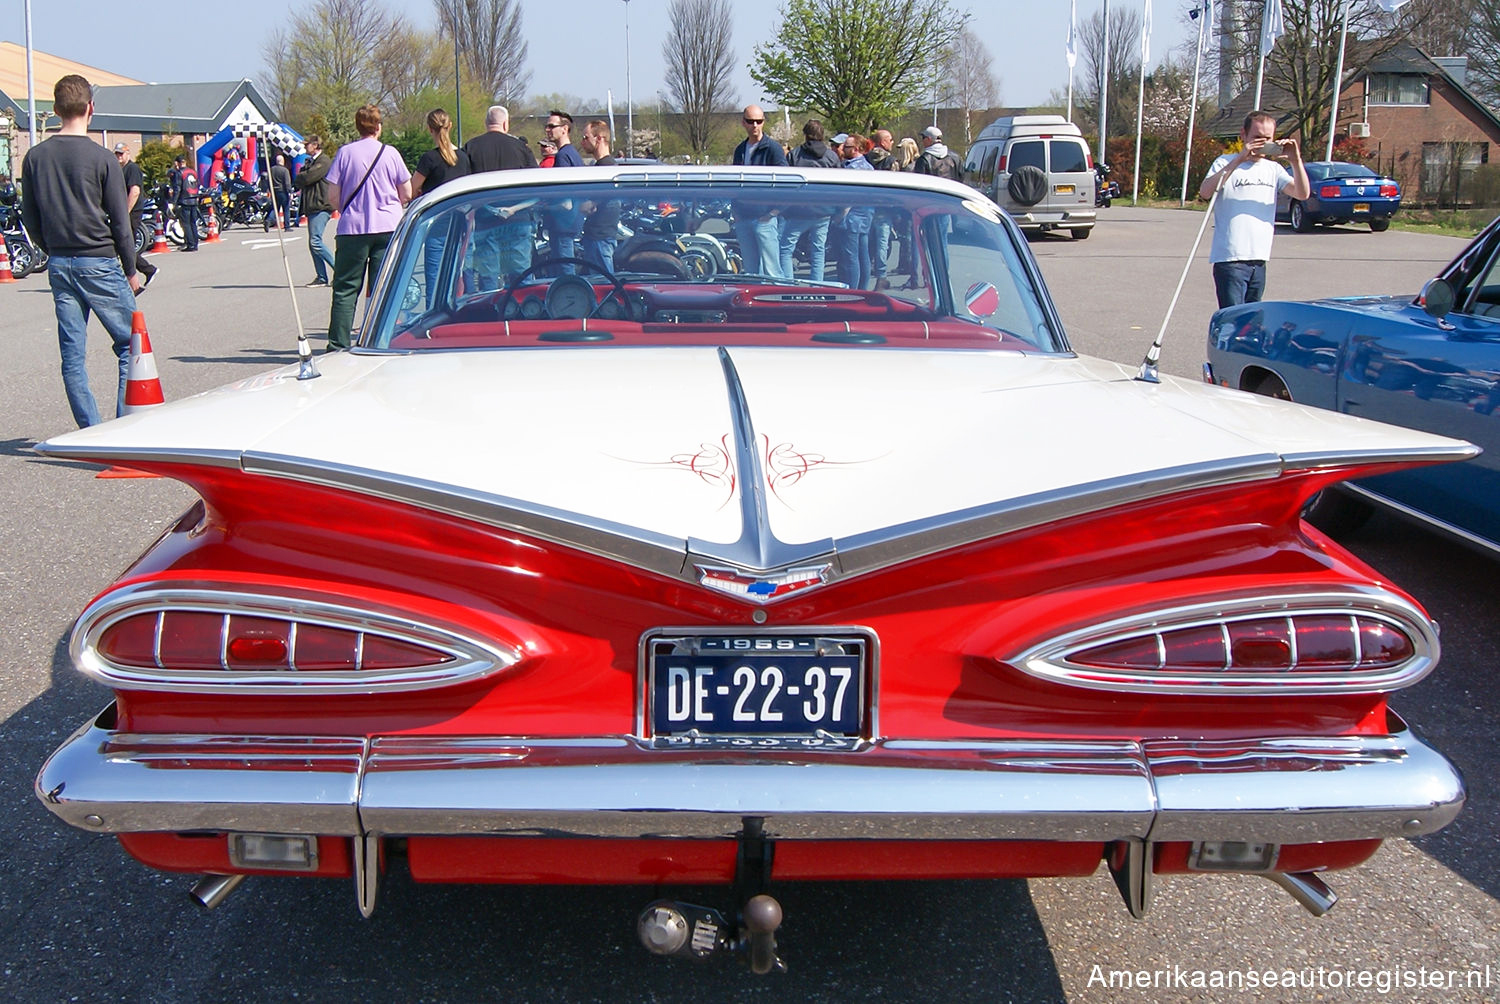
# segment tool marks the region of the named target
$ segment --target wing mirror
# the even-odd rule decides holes
[[[1434,278],[1426,283],[1419,296],[1419,302],[1427,314],[1440,320],[1452,311],[1456,301],[1455,291],[1450,282],[1440,278]]]

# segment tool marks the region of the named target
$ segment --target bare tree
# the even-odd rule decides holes
[[[966,26],[959,34],[951,47],[944,51],[938,65],[937,75],[943,86],[939,96],[948,103],[962,107],[964,114],[966,146],[973,143],[972,111],[992,108],[999,102],[999,86],[993,70],[993,58],[981,39]]]
[[[293,16],[286,32],[275,31],[263,49],[271,89],[284,117],[300,123],[318,115],[335,141],[353,136],[353,113],[360,105],[388,98],[381,72],[379,52],[384,41],[407,30],[405,19],[391,13],[377,0],[317,0]]]
[[[699,157],[706,156],[714,131],[714,114],[730,107],[736,96],[732,81],[734,54],[732,46],[732,10],[729,0],[672,0],[669,9],[670,27],[662,48],[667,88],[672,103],[682,116],[690,148]]]
[[[439,32],[451,40],[456,37],[468,70],[495,99],[513,102],[523,94],[530,81],[530,71],[526,69],[528,46],[523,37],[520,0],[433,0],[439,23]]]
[[[1141,15],[1137,10],[1117,8],[1111,15],[1108,30],[1108,102],[1106,126],[1119,134],[1133,131],[1141,62]],[[1093,129],[1098,130],[1101,92],[1105,84],[1105,29],[1102,12],[1097,12],[1079,25],[1078,38],[1085,69],[1082,100]]]

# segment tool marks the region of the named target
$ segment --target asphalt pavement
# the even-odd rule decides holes
[[[6,631],[0,638],[0,791],[5,854],[0,856],[0,988],[17,1001],[635,1001],[686,1000],[1087,1001],[1500,1000],[1500,685],[1494,672],[1500,609],[1499,565],[1393,519],[1378,518],[1346,541],[1359,556],[1415,594],[1443,624],[1444,660],[1433,676],[1394,699],[1396,708],[1465,770],[1471,793],[1468,809],[1448,830],[1414,841],[1389,841],[1370,864],[1328,877],[1342,901],[1328,916],[1314,919],[1268,882],[1252,877],[1166,877],[1145,920],[1131,920],[1105,872],[1086,879],[967,882],[788,883],[777,889],[788,916],[781,939],[790,972],[759,979],[736,967],[665,963],[638,949],[631,929],[637,909],[662,892],[651,888],[416,886],[398,870],[385,884],[375,917],[361,920],[349,881],[254,878],[212,914],[188,901],[192,876],[161,875],[132,862],[111,839],[67,829],[35,801],[31,782],[43,757],[110,698],[72,668],[65,649],[72,618],[193,500],[188,489],[166,480],[96,480],[94,466],[39,458],[29,447],[72,426],[60,383],[50,297],[43,274],[0,287],[0,336],[7,403],[0,421],[0,500],[8,517],[0,554]],[[230,231],[195,255],[163,255],[160,276],[142,300],[166,397],[176,399],[295,360],[294,294],[306,329],[321,350],[330,293],[299,286],[313,276],[302,230],[287,235],[295,292],[289,295],[278,245],[257,232]],[[1202,216],[1115,205],[1089,241],[1044,237],[1031,242],[1076,349],[1135,364],[1156,335]],[[1345,228],[1306,235],[1278,233],[1268,287],[1274,298],[1415,291],[1465,244],[1451,237]],[[1196,378],[1213,300],[1204,244],[1189,274],[1167,336],[1163,370]],[[113,358],[96,323],[90,330],[90,368],[103,411],[113,407]],[[1214,988],[1267,970],[1313,982],[1296,987]],[[671,890],[703,903],[725,904],[721,890]],[[1120,971],[1146,975],[1148,986],[1122,990]]]

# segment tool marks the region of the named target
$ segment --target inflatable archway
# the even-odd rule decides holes
[[[214,179],[220,171],[225,172],[225,155],[232,142],[244,152],[236,173],[245,181],[255,184],[262,171],[260,143],[268,143],[288,157],[290,169],[295,175],[307,160],[307,152],[302,136],[285,124],[277,123],[257,123],[245,121],[231,124],[223,129],[197,150],[196,156],[200,179]]]

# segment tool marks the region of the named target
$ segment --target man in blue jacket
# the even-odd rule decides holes
[[[734,226],[745,271],[774,278],[783,278],[780,268],[780,249],[783,223],[777,206],[742,200],[734,204]],[[765,113],[759,105],[749,105],[743,111],[742,122],[748,136],[734,151],[733,164],[749,166],[788,166],[782,144],[764,133]]]

